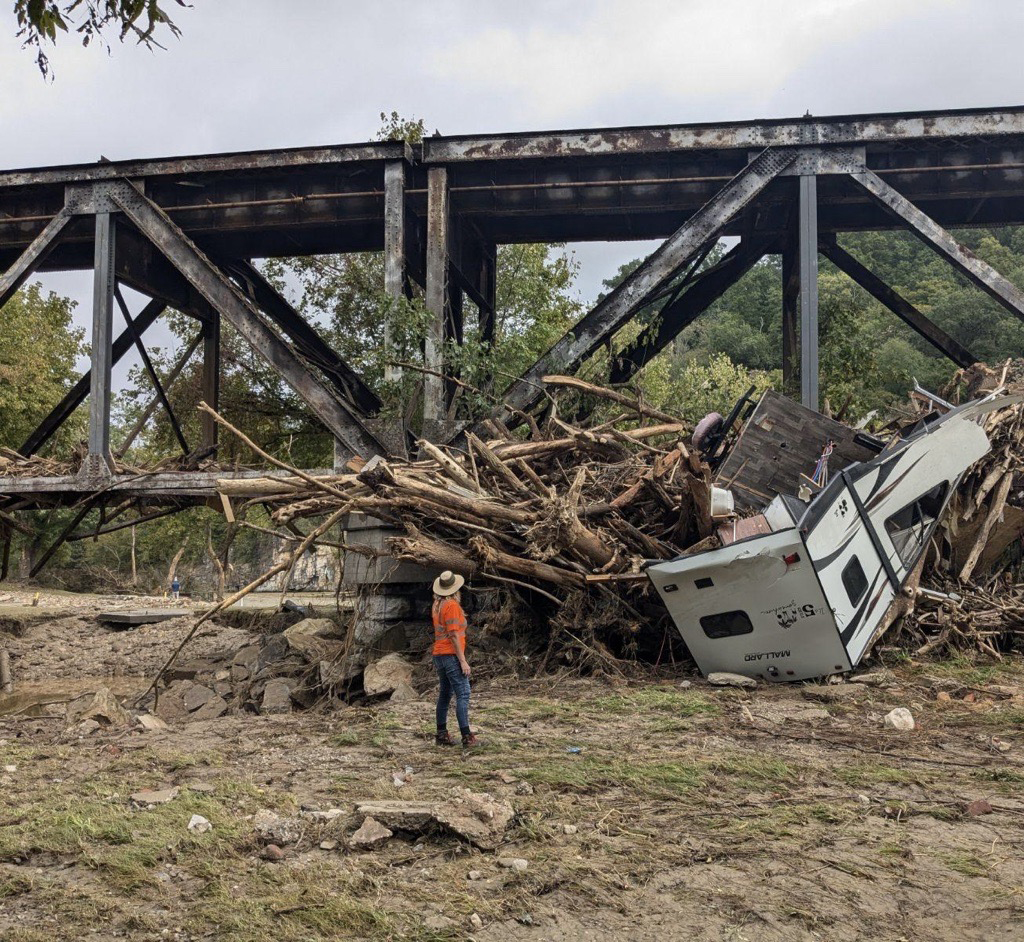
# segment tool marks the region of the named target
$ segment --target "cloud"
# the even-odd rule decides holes
[[[824,50],[856,41],[865,34],[890,30],[902,19],[928,8],[936,12],[954,5],[954,0],[779,0],[775,2],[684,0],[637,0],[627,3],[608,1],[574,5],[577,15],[553,24],[541,18],[490,26],[435,57],[434,68],[441,74],[473,86],[498,92],[504,101],[517,100],[517,117],[550,124],[573,116],[600,113],[603,103],[631,101],[635,112],[645,113],[645,98],[674,105],[683,116],[710,100],[741,99],[750,117],[808,62]]]

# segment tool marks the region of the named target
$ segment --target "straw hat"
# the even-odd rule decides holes
[[[463,576],[456,574],[451,571],[445,571],[433,582],[433,590],[434,594],[444,597],[451,596],[458,592],[465,585],[465,580]]]

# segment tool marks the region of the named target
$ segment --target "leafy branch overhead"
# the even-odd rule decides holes
[[[183,0],[14,0],[14,11],[18,25],[17,37],[23,41],[23,48],[35,48],[37,65],[44,76],[50,75],[50,63],[43,47],[56,44],[60,33],[77,33],[85,46],[98,41],[109,47],[104,37],[111,30],[117,30],[119,42],[133,36],[137,43],[149,48],[164,48],[159,39],[164,35],[180,36],[180,31],[164,8],[170,1],[180,7],[190,6]]]

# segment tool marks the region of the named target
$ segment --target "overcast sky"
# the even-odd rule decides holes
[[[55,78],[43,81],[30,51],[20,49],[10,1],[0,4],[0,167],[9,168],[114,159],[364,141],[378,130],[381,110],[421,118],[444,134],[693,122],[848,113],[1024,104],[1021,40],[1024,36],[1024,3],[1017,0],[517,0],[463,0],[348,2],[336,0],[194,0],[190,10],[164,2],[184,34],[163,52],[115,45],[111,53],[63,40],[50,56]],[[572,245],[582,264],[580,295],[589,301],[619,264],[642,253],[643,244]],[[87,299],[89,275],[44,279],[58,289]]]

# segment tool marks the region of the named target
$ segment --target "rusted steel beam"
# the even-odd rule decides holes
[[[817,177],[811,174],[799,177],[799,201],[798,205],[800,304],[800,368],[801,402],[805,407],[817,412],[820,406],[819,383],[818,273],[818,230]]]
[[[948,232],[872,171],[866,170],[849,175],[890,213],[903,221],[915,235],[962,272],[971,281],[1017,317],[1024,320],[1024,293],[993,268],[960,243]]]
[[[89,405],[88,451],[81,468],[81,474],[97,480],[108,476],[112,469],[109,438],[112,364],[112,339],[114,291],[116,283],[114,264],[115,252],[115,215],[108,210],[95,213],[95,235],[91,359]]]
[[[193,176],[208,173],[245,173],[338,165],[394,159],[412,160],[412,149],[403,141],[393,141],[308,148],[296,148],[152,159],[134,160],[15,170],[0,173],[0,188],[55,183],[112,181],[127,178],[170,176]]]
[[[137,419],[115,452],[115,458],[122,458],[145,426],[159,405],[159,398],[154,396]],[[164,380],[164,388],[169,389],[196,350],[203,339],[208,322],[204,326],[204,330],[196,334],[174,364]],[[137,329],[143,318],[144,311],[135,321]]]
[[[221,341],[220,315],[214,310],[210,310],[211,317],[203,324],[200,336],[203,344],[202,379],[202,398],[213,410],[219,410],[221,367],[220,359]],[[203,448],[214,448],[218,443],[218,433],[219,425],[210,413],[202,412],[200,417],[202,438],[201,443]]]
[[[88,499],[35,563],[29,573],[29,578],[34,578],[45,566],[60,547],[78,526],[85,517],[95,506],[97,498]]]
[[[56,214],[13,264],[0,278],[0,308],[2,308],[14,293],[37,268],[52,249],[64,228],[72,220],[73,215],[67,208],[63,208]]]
[[[296,350],[310,363],[323,371],[339,394],[358,412],[365,416],[372,416],[379,412],[382,404],[380,399],[355,371],[326,343],[320,335],[263,276],[252,264],[243,260],[227,262],[221,267],[236,278],[250,298],[294,345]]]
[[[105,486],[105,493],[119,497],[177,498],[181,497],[200,498],[217,497],[218,480],[258,480],[267,482],[267,493],[280,493],[280,485],[274,488],[273,482],[280,478],[295,477],[289,473],[270,470],[240,472],[212,471],[192,471],[162,472],[142,476],[135,474],[113,475]],[[92,492],[90,485],[77,475],[31,477],[0,477],[0,495],[50,495],[81,496]],[[332,471],[324,469],[312,469],[305,473],[316,476],[332,475]]]
[[[406,259],[405,254],[406,239],[405,224],[405,161],[390,161],[385,165],[384,174],[385,204],[384,209],[384,234],[385,292],[397,309],[405,297]],[[393,326],[392,322],[393,314],[389,313],[389,317],[384,326],[384,344],[390,360],[394,353]],[[389,363],[385,367],[385,381],[397,382],[402,376],[402,369]]]
[[[659,312],[655,320],[657,327],[653,333],[649,331],[615,357],[609,379],[613,384],[626,382],[663,350],[686,328],[760,260],[771,245],[771,240],[757,236],[743,240],[731,250],[712,268],[694,278],[689,288],[677,297],[669,300]]]
[[[450,306],[449,287],[449,251],[450,229],[447,171],[445,167],[432,167],[428,176],[427,254],[426,273],[426,305],[431,317],[424,343],[424,366],[428,372],[424,373],[423,383],[424,401],[423,405],[424,437],[431,438],[439,434],[445,423],[446,415],[443,351]]]
[[[854,281],[902,320],[937,349],[960,367],[967,367],[976,362],[977,358],[972,353],[936,324],[925,316],[914,306],[838,244],[834,238],[827,238],[820,241],[820,252]]]
[[[175,414],[143,341],[135,326],[134,321],[119,287],[115,283],[114,296],[122,314],[144,367],[152,383],[157,397],[167,416],[183,454],[187,456],[191,450],[184,436],[179,422]]]
[[[181,504],[143,514],[129,520],[81,533],[73,533],[66,537],[66,542],[73,542],[85,539],[94,539],[99,536],[125,529],[157,519],[180,512],[188,508],[188,504]]]
[[[635,154],[688,150],[761,149],[765,147],[797,146],[810,143],[843,145],[980,136],[1002,137],[1024,134],[1024,107],[1002,109],[874,114],[685,125],[574,130],[534,133],[427,138],[423,142],[424,163],[531,158],[569,157],[599,154]]]
[[[787,396],[792,396],[800,389],[799,318],[800,281],[799,250],[798,241],[795,235],[786,239],[782,253],[782,358],[783,390]]]
[[[85,399],[89,392],[91,384],[91,371],[87,371],[42,422],[19,449],[20,453],[28,458],[46,444],[66,420]],[[166,310],[166,304],[159,300],[154,300],[149,302],[134,322],[137,333],[141,335]],[[133,345],[133,337],[126,328],[113,342],[111,350],[111,366],[115,365]]]
[[[753,200],[792,161],[794,154],[766,150],[757,157],[698,212],[692,216],[640,266],[601,301],[503,394],[511,410],[525,411],[536,405],[543,396],[541,380],[544,374],[572,372],[591,354],[617,332],[644,303],[690,262],[708,241],[720,233],[723,226]],[[501,419],[515,422],[513,412],[502,410]]]
[[[292,387],[330,431],[356,455],[368,457],[384,451],[377,440],[362,424],[349,406],[336,398],[316,379],[297,355],[262,319],[256,310],[236,285],[206,257],[164,213],[133,186],[116,184],[110,187],[109,197],[144,235],[162,252],[214,309],[218,311],[239,333]]]

